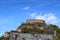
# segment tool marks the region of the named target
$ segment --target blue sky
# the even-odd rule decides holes
[[[20,24],[24,22],[28,19],[30,18],[33,19],[42,19],[46,20],[47,23],[52,23],[57,25],[60,26],[59,23],[60,25],[60,0],[0,0],[0,35],[3,35],[4,33],[4,32],[12,30],[15,30]]]

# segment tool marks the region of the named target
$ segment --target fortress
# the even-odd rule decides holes
[[[40,29],[44,29],[46,25],[45,21],[43,20],[33,19],[29,19],[27,20],[26,21],[26,22],[17,28],[17,31],[21,31],[24,27],[31,28],[33,27],[31,26],[33,26],[39,29],[40,27]]]
[[[33,19],[29,19],[25,22],[28,23],[45,23],[45,21],[43,20]]]
[[[4,36],[5,39],[2,40],[54,40],[53,39],[53,34],[42,34],[34,33],[36,34],[28,33],[24,33],[20,31],[25,27],[29,28],[33,28],[36,27],[38,29],[44,30],[46,26],[46,24],[44,20],[31,19],[28,19],[27,21],[19,26],[16,31],[14,31],[6,32]],[[35,32],[35,31],[34,30],[34,32]],[[7,38],[8,38],[9,39],[7,39]]]

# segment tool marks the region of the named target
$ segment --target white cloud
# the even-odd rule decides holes
[[[37,15],[36,12],[34,12],[29,15],[32,19],[33,18]]]
[[[22,9],[27,9],[31,8],[27,6]]]
[[[57,17],[52,13],[46,13],[42,15],[43,14],[39,14],[35,12],[30,14],[30,18],[35,19],[41,19],[46,21],[46,23],[54,24],[58,23],[60,19]]]

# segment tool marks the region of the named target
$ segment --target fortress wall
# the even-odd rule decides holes
[[[25,22],[28,23],[35,23],[36,22],[45,23],[45,21],[43,20],[39,20],[33,19],[29,19]]]

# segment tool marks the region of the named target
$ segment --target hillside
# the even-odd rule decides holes
[[[33,24],[22,24],[21,27],[22,28],[21,31],[23,33],[29,33],[36,34],[34,33],[41,34],[54,34],[54,31],[56,31],[56,40],[60,40],[60,28],[58,26],[51,24],[47,25],[44,27],[40,27],[40,24],[35,23]],[[19,27],[20,27],[20,26],[19,25]]]
[[[16,29],[19,30],[24,33],[32,33],[35,34],[33,33],[44,34],[54,34],[54,31],[56,31],[56,40],[59,40],[60,36],[60,28],[56,25],[51,24],[47,25],[45,22],[44,20],[44,22],[40,23],[42,22],[38,22],[28,23],[22,23],[22,25],[21,25]],[[29,21],[30,21],[30,20],[29,19]]]
[[[27,33],[36,34],[53,34],[54,36],[54,31],[56,31],[55,35],[56,33],[55,37],[56,35],[56,40],[60,40],[60,28],[56,25],[51,24],[47,25],[44,20],[40,21],[42,20],[37,21],[35,20],[31,20],[35,22],[31,22],[29,19],[28,21],[25,22],[27,23],[22,23],[16,30],[15,32]],[[14,31],[11,31],[6,34],[10,35],[8,33],[12,32]],[[2,37],[0,37],[1,39],[2,40]],[[9,38],[8,36],[7,38]]]

